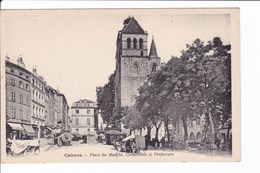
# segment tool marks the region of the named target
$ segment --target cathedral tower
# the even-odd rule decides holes
[[[160,63],[160,58],[157,54],[155,43],[153,38],[151,45],[149,55],[148,54],[147,41],[148,33],[142,29],[142,28],[135,19],[134,17],[129,17],[123,21],[123,29],[118,32],[117,42],[116,59],[116,65],[115,88],[115,115],[118,116],[120,112],[120,108],[126,106],[132,106],[135,102],[135,98],[138,94],[138,89],[143,83],[147,78],[149,74],[156,70]]]

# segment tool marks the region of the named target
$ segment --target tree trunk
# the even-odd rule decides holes
[[[169,129],[168,124],[169,126],[169,119],[167,115],[164,119],[164,124],[165,122],[164,126],[165,124],[165,130],[167,134],[167,138],[169,142],[170,140],[170,136]]]
[[[156,130],[155,140],[158,140],[159,142],[158,135],[159,127],[155,126]]]
[[[210,130],[211,142],[214,143],[215,143],[215,134],[213,121],[211,113],[211,109],[209,105],[209,98],[207,84],[207,74],[205,74],[204,79],[205,94],[204,99],[206,105],[206,109],[209,122],[210,126]]]
[[[230,138],[229,134],[231,129],[231,125],[229,125],[227,130],[227,134],[226,147],[227,152],[228,151],[232,151],[232,138]]]
[[[142,136],[142,127],[140,130],[140,136]]]
[[[187,122],[186,117],[185,115],[182,119],[184,131],[184,143],[187,139],[188,141],[188,133]]]
[[[213,121],[211,113],[211,110],[209,106],[207,105],[208,118],[210,126],[210,130],[211,142],[214,143],[215,143],[215,133]]]
[[[155,122],[154,125],[156,129],[156,134],[155,139],[159,141],[158,137],[158,133],[161,126],[163,120],[161,120],[161,121],[158,125],[157,127]]]
[[[147,135],[149,140],[151,140],[151,127],[147,127]]]

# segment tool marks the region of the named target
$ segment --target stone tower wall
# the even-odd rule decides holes
[[[160,58],[151,58],[151,59],[147,57],[123,57],[125,58],[121,58],[121,106],[129,106],[133,105],[135,101],[134,97],[138,95],[138,89],[148,77],[148,76],[152,71],[152,67],[154,63],[156,63],[158,68],[160,62]]]

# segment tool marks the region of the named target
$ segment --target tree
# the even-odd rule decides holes
[[[102,87],[98,87],[96,88],[97,100],[97,107],[100,111],[103,119],[107,124],[108,125],[112,123],[111,121],[113,116],[113,112],[115,105],[114,101],[115,97],[115,91],[114,87],[115,83],[115,72],[109,76],[109,81]]]
[[[151,128],[154,127],[155,127],[156,131],[155,139],[158,140],[158,132],[162,124],[163,120],[161,116],[160,117],[161,110],[161,106],[160,108],[161,103],[158,97],[158,95],[156,95],[156,87],[148,82],[145,82],[139,89],[139,96],[136,97],[136,107],[139,112],[140,112],[142,117],[146,123],[145,124],[145,125],[147,129],[147,134],[149,137],[150,139],[151,133]]]
[[[208,121],[210,131],[209,136],[214,143],[215,139],[215,128],[219,121],[220,114],[216,112],[218,112],[219,108],[224,109],[228,112],[231,107],[230,88],[231,84],[230,75],[226,73],[231,70],[230,63],[230,59],[231,55],[229,52],[232,46],[228,45],[223,45],[221,38],[216,37],[211,41],[209,41],[206,46],[201,40],[197,39],[191,45],[187,45],[187,50],[183,51],[180,58],[187,62],[186,68],[188,73],[186,74],[187,78],[186,83],[189,83],[190,88],[190,92],[192,95],[192,100],[197,108],[197,109],[202,108],[203,112],[206,116]]]
[[[214,143],[215,129],[220,122],[223,126],[226,122],[230,122],[231,116],[231,55],[229,52],[232,46],[223,44],[220,38],[216,37],[205,45],[200,39],[196,39],[191,45],[187,44],[186,50],[183,50],[181,55],[179,58],[173,57],[157,71],[149,76],[148,81],[143,84],[139,89],[139,95],[136,99],[136,107],[139,112],[140,110],[141,115],[146,122],[151,122],[147,128],[156,127],[156,138],[158,138],[158,131],[162,124],[163,121],[169,138],[169,134],[168,123],[175,123],[181,120],[184,128],[184,140],[188,139],[187,119],[195,118],[200,114],[204,114],[207,118],[207,130],[209,126],[209,136]]]
[[[157,87],[161,100],[163,109],[162,114],[164,121],[164,125],[167,132],[167,137],[170,141],[170,135],[168,126],[171,122],[171,124],[175,124],[181,120],[183,124],[184,132],[184,141],[188,139],[187,118],[193,115],[191,111],[192,105],[189,84],[186,68],[187,62],[183,59],[178,58],[173,56],[164,66],[162,66],[160,70],[153,76],[153,80],[157,82]]]
[[[122,113],[123,111],[123,116],[122,121],[124,124],[125,125],[131,130],[129,131],[140,130],[140,133],[142,133],[142,129],[144,126],[144,120],[141,115],[141,113],[134,107],[136,106],[131,106],[129,107],[124,107]]]

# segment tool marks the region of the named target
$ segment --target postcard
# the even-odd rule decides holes
[[[34,10],[1,10],[1,17],[1,163],[50,163],[131,162],[229,162],[240,161],[240,28],[239,8],[189,9],[102,9]]]

